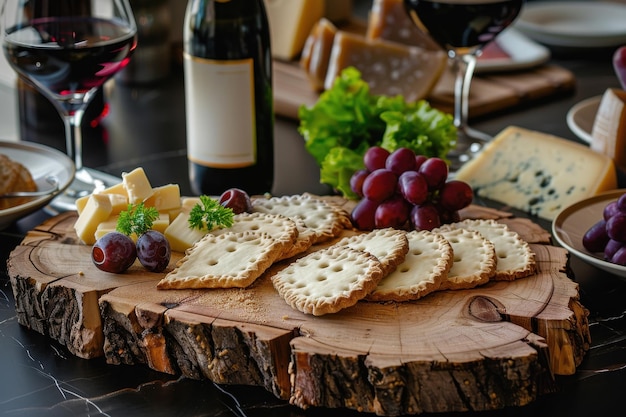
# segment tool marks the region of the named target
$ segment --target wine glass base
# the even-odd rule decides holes
[[[63,212],[76,210],[76,200],[81,197],[91,194],[95,191],[104,189],[120,183],[122,181],[121,178],[89,168],[82,168],[76,172],[74,179],[67,189],[54,198],[45,209],[50,214],[54,215]]]
[[[464,164],[476,156],[493,137],[485,133],[467,126],[458,129],[458,136],[456,148],[450,152],[447,156],[450,162],[450,171],[453,175]]]

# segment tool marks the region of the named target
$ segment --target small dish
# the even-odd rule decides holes
[[[0,154],[4,154],[14,161],[19,162],[28,168],[39,189],[44,190],[51,187],[47,180],[49,176],[55,177],[58,182],[58,188],[52,193],[36,198],[17,206],[0,210],[0,229],[4,229],[17,220],[39,209],[47,204],[55,197],[69,186],[75,176],[75,166],[68,156],[54,149],[39,144],[22,142],[10,142],[0,141]]]
[[[551,55],[549,49],[532,40],[514,28],[508,28],[499,35],[495,41],[495,45],[488,45],[485,50],[485,54],[478,58],[475,71],[477,73],[495,72],[504,71],[513,71],[531,68],[542,64],[548,61]],[[494,48],[495,56],[491,57],[490,48]],[[501,56],[498,50],[500,50],[507,56]]]
[[[536,41],[549,45],[567,47],[609,47],[616,46],[626,43],[626,5],[617,3],[596,1],[592,2],[566,2],[551,2],[527,3],[523,8],[514,26],[523,33]]]
[[[574,134],[583,141],[591,144],[593,125],[603,96],[595,96],[580,102],[573,106],[568,112],[566,116],[567,125]]]
[[[552,224],[552,232],[558,242],[572,254],[586,262],[598,268],[626,279],[626,266],[617,265],[603,260],[600,254],[595,254],[590,252],[585,249],[582,243],[582,239],[587,230],[594,224],[602,218],[604,207],[609,203],[618,199],[626,190],[622,189],[608,192],[583,200],[568,207],[561,211],[554,220]]]

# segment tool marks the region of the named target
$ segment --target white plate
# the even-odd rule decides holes
[[[508,28],[499,35],[494,42],[510,57],[500,57],[488,58],[484,57],[478,58],[475,72],[480,73],[500,71],[509,71],[525,69],[540,65],[548,61],[550,57],[550,50],[544,46],[537,43],[513,28]]]
[[[590,252],[585,249],[582,243],[582,239],[586,231],[599,220],[602,219],[604,207],[609,203],[618,199],[626,190],[615,190],[592,197],[574,204],[560,212],[554,220],[552,224],[552,231],[557,241],[571,253],[584,261],[593,265],[603,270],[624,278],[626,278],[626,266],[617,265],[603,260],[600,254],[595,254]]]
[[[68,156],[54,149],[39,144],[22,142],[6,142],[0,141],[0,154],[4,154],[13,160],[21,163],[28,168],[39,189],[44,190],[51,187],[46,181],[47,176],[56,176],[60,187],[55,193],[34,199],[26,203],[6,209],[0,210],[0,229],[7,227],[12,223],[22,217],[35,211],[44,206],[53,198],[68,187],[75,175],[75,166]]]
[[[591,143],[592,139],[592,131],[595,118],[599,108],[602,96],[596,96],[582,101],[572,107],[568,112],[566,116],[566,120],[569,128],[576,136],[587,143]]]
[[[526,3],[521,12],[514,26],[532,39],[548,45],[571,47],[607,47],[616,46],[626,43],[626,4],[593,1],[595,2],[550,2]]]

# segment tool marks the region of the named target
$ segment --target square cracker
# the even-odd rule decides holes
[[[267,234],[254,232],[230,232],[219,235],[207,234],[190,248],[185,255],[177,264],[176,268],[166,275],[156,286],[160,289],[172,289],[248,287],[275,262],[281,251],[282,245]]]
[[[293,195],[279,197],[261,198],[253,200],[253,211],[275,214],[280,214],[292,218],[302,219],[306,230],[299,230],[302,235],[311,235],[312,244],[330,240],[339,235],[342,230],[351,226],[349,214],[343,210],[329,204],[320,199],[305,195]]]
[[[209,234],[218,235],[233,232],[237,233],[252,232],[257,232],[264,233],[272,237],[281,246],[279,259],[290,253],[296,245],[299,233],[298,226],[295,221],[283,215],[258,212],[250,213],[244,212],[234,216],[234,221],[231,227],[212,230]]]

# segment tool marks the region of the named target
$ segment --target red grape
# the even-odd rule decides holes
[[[611,262],[619,265],[626,266],[626,247],[622,245],[615,253],[611,258],[610,261]]]
[[[607,220],[612,217],[616,214],[620,212],[620,211],[617,205],[617,201],[614,201],[608,204],[607,204],[603,210],[603,216],[604,220]]]
[[[252,206],[249,195],[244,191],[240,189],[236,188],[230,188],[222,193],[219,199],[219,203],[223,206],[232,209],[234,214],[240,214],[246,212],[252,212]]]
[[[604,249],[604,257],[605,259],[610,261],[613,256],[621,247],[625,246],[625,244],[611,239],[610,238]]]
[[[371,172],[363,182],[363,196],[374,201],[381,202],[390,197],[395,193],[398,176],[391,171],[383,168]]]
[[[439,216],[439,212],[435,206],[431,204],[427,203],[419,206],[414,206],[410,214],[410,221],[412,225],[415,230],[431,230],[440,226],[441,226],[441,221]]]
[[[385,168],[392,171],[397,175],[400,175],[404,172],[414,170],[416,164],[415,157],[415,153],[411,150],[407,148],[398,148],[389,155],[386,160]]]
[[[609,241],[609,237],[607,233],[606,222],[604,219],[601,219],[588,229],[584,235],[582,241],[583,245],[588,251],[593,252],[600,252],[604,251],[606,246]]]
[[[120,273],[125,271],[133,264],[137,256],[136,247],[132,239],[128,236],[119,232],[111,232],[106,234],[96,241],[92,248],[92,260],[96,267],[104,271],[114,273]]]
[[[416,155],[415,158],[415,170],[418,171],[423,163],[429,158],[423,155]]]
[[[451,211],[455,211],[460,210],[468,206],[472,202],[473,196],[472,188],[466,182],[455,180],[451,180],[444,184],[440,191],[439,198],[439,202],[444,209]]]
[[[409,219],[410,207],[409,203],[400,196],[397,195],[384,201],[378,206],[375,212],[375,228],[385,228],[389,227],[398,229],[403,228]]]
[[[614,53],[612,59],[613,67],[623,89],[626,89],[626,46],[620,46]]]
[[[354,208],[351,213],[351,218],[357,229],[362,230],[373,230],[375,227],[375,213],[379,203],[368,199],[363,197],[357,204]]]
[[[404,199],[413,204],[419,205],[425,202],[428,197],[428,185],[422,175],[415,171],[406,171],[399,176],[398,183],[398,189]]]
[[[622,212],[626,212],[626,193],[620,196],[616,202],[617,209]]]
[[[381,147],[377,146],[373,146],[368,149],[364,155],[363,160],[365,167],[371,172],[372,172],[378,169],[385,168],[386,160],[390,153],[389,151]]]
[[[616,240],[620,242],[626,242],[626,213],[618,213],[606,221],[606,231],[608,235],[611,239]]]
[[[166,237],[160,232],[153,230],[149,230],[138,238],[136,246],[137,248],[137,257],[143,266],[150,271],[155,272],[161,272],[168,266],[171,255],[171,251],[169,243]]]
[[[428,159],[420,166],[419,171],[425,178],[430,190],[435,190],[441,188],[447,179],[448,173],[448,167],[445,161],[436,157],[432,157]]]
[[[366,169],[362,169],[354,172],[355,173],[351,176],[350,183],[351,190],[360,197],[363,198],[363,183],[365,179],[371,173]]]

